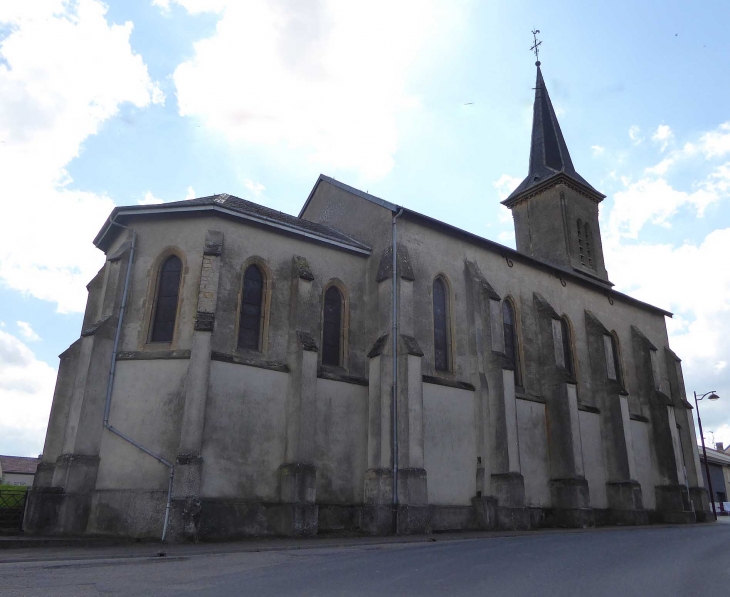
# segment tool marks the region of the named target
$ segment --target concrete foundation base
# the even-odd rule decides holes
[[[496,528],[503,530],[527,530],[531,528],[532,522],[532,516],[529,508],[525,507],[517,508],[513,508],[497,506],[496,511]]]
[[[580,528],[595,526],[595,518],[591,507],[587,480],[582,477],[572,477],[574,478],[554,479],[550,480],[550,489],[552,501],[554,508],[552,512],[552,525],[561,527]]]
[[[696,517],[695,510],[692,508],[687,488],[683,485],[666,485],[655,487],[656,499],[657,506],[656,510],[662,522],[673,524],[677,524],[692,523],[696,522]]]
[[[707,522],[714,521],[714,518],[708,495],[708,491],[703,487],[689,487],[689,495],[694,509],[697,522]]]
[[[285,504],[254,502],[239,502],[227,500],[216,500],[202,499],[201,504],[199,535],[200,540],[229,540],[255,536],[315,536],[318,530],[318,506],[310,504]]]

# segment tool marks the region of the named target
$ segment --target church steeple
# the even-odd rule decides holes
[[[533,122],[528,175],[502,204],[512,210],[515,228],[517,250],[542,260],[575,270],[610,284],[604,264],[598,219],[598,205],[605,197],[585,180],[575,169],[546,87],[538,59],[533,114]]]
[[[533,122],[528,175],[523,181],[503,203],[509,207],[525,193],[531,189],[542,185],[556,175],[563,174],[595,195],[598,202],[605,197],[592,187],[575,169],[545,84],[541,70],[541,64],[538,60],[533,113]]]

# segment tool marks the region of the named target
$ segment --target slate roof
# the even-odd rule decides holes
[[[0,455],[0,468],[3,473],[30,474],[35,474],[37,467],[40,462],[40,458],[10,456]]]
[[[102,229],[95,239],[94,244],[99,246],[110,226],[110,220],[118,215],[162,213],[168,211],[210,208],[214,210],[247,216],[251,219],[265,225],[268,224],[280,228],[288,229],[293,232],[299,232],[311,237],[332,241],[363,252],[370,253],[370,247],[339,230],[322,224],[305,220],[252,202],[232,195],[224,194],[209,196],[186,200],[150,205],[119,206],[115,208]]]
[[[548,93],[538,61],[533,116],[533,122],[529,169],[528,175],[503,203],[509,207],[521,196],[532,188],[543,184],[550,179],[561,175],[565,176],[595,195],[598,200],[602,200],[604,196],[590,185],[575,169]]]

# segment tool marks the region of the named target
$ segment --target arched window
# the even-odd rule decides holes
[[[344,298],[340,290],[335,286],[330,286],[325,294],[324,304],[322,354],[322,362],[325,365],[336,366],[341,366],[342,362],[342,350]]]
[[[585,265],[584,231],[581,219],[577,219],[577,233],[579,250],[580,260],[582,265]]]
[[[503,325],[505,352],[508,361],[514,370],[514,380],[515,386],[522,386],[521,372],[519,358],[519,341],[517,332],[515,310],[513,304],[509,299],[505,299],[502,305]]]
[[[150,338],[151,342],[171,342],[173,338],[178,304],[178,300],[182,268],[182,261],[174,255],[167,258],[161,266],[157,286],[155,306],[152,330]]]
[[[562,344],[564,359],[565,369],[572,377],[575,372],[572,348],[572,342],[570,328],[569,324],[565,318],[561,318],[560,322],[561,322]]]
[[[614,331],[610,333],[611,350],[613,361],[615,380],[618,381],[622,389],[624,388],[623,376],[617,335]]]
[[[436,278],[433,284],[433,307],[434,331],[435,369],[439,371],[449,371],[449,322],[448,299],[448,291],[444,280],[440,278]]]
[[[587,221],[584,225],[584,234],[585,240],[586,256],[588,264],[593,269],[592,244],[592,236],[590,227]]]
[[[263,326],[264,302],[264,276],[260,268],[256,265],[249,265],[244,273],[238,335],[238,348],[260,351]]]

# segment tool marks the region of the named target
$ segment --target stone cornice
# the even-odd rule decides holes
[[[561,184],[599,204],[606,196],[589,188],[575,180],[563,172],[558,173],[531,187],[515,197],[509,198],[501,202],[504,205],[510,209],[519,204],[549,189]]]

